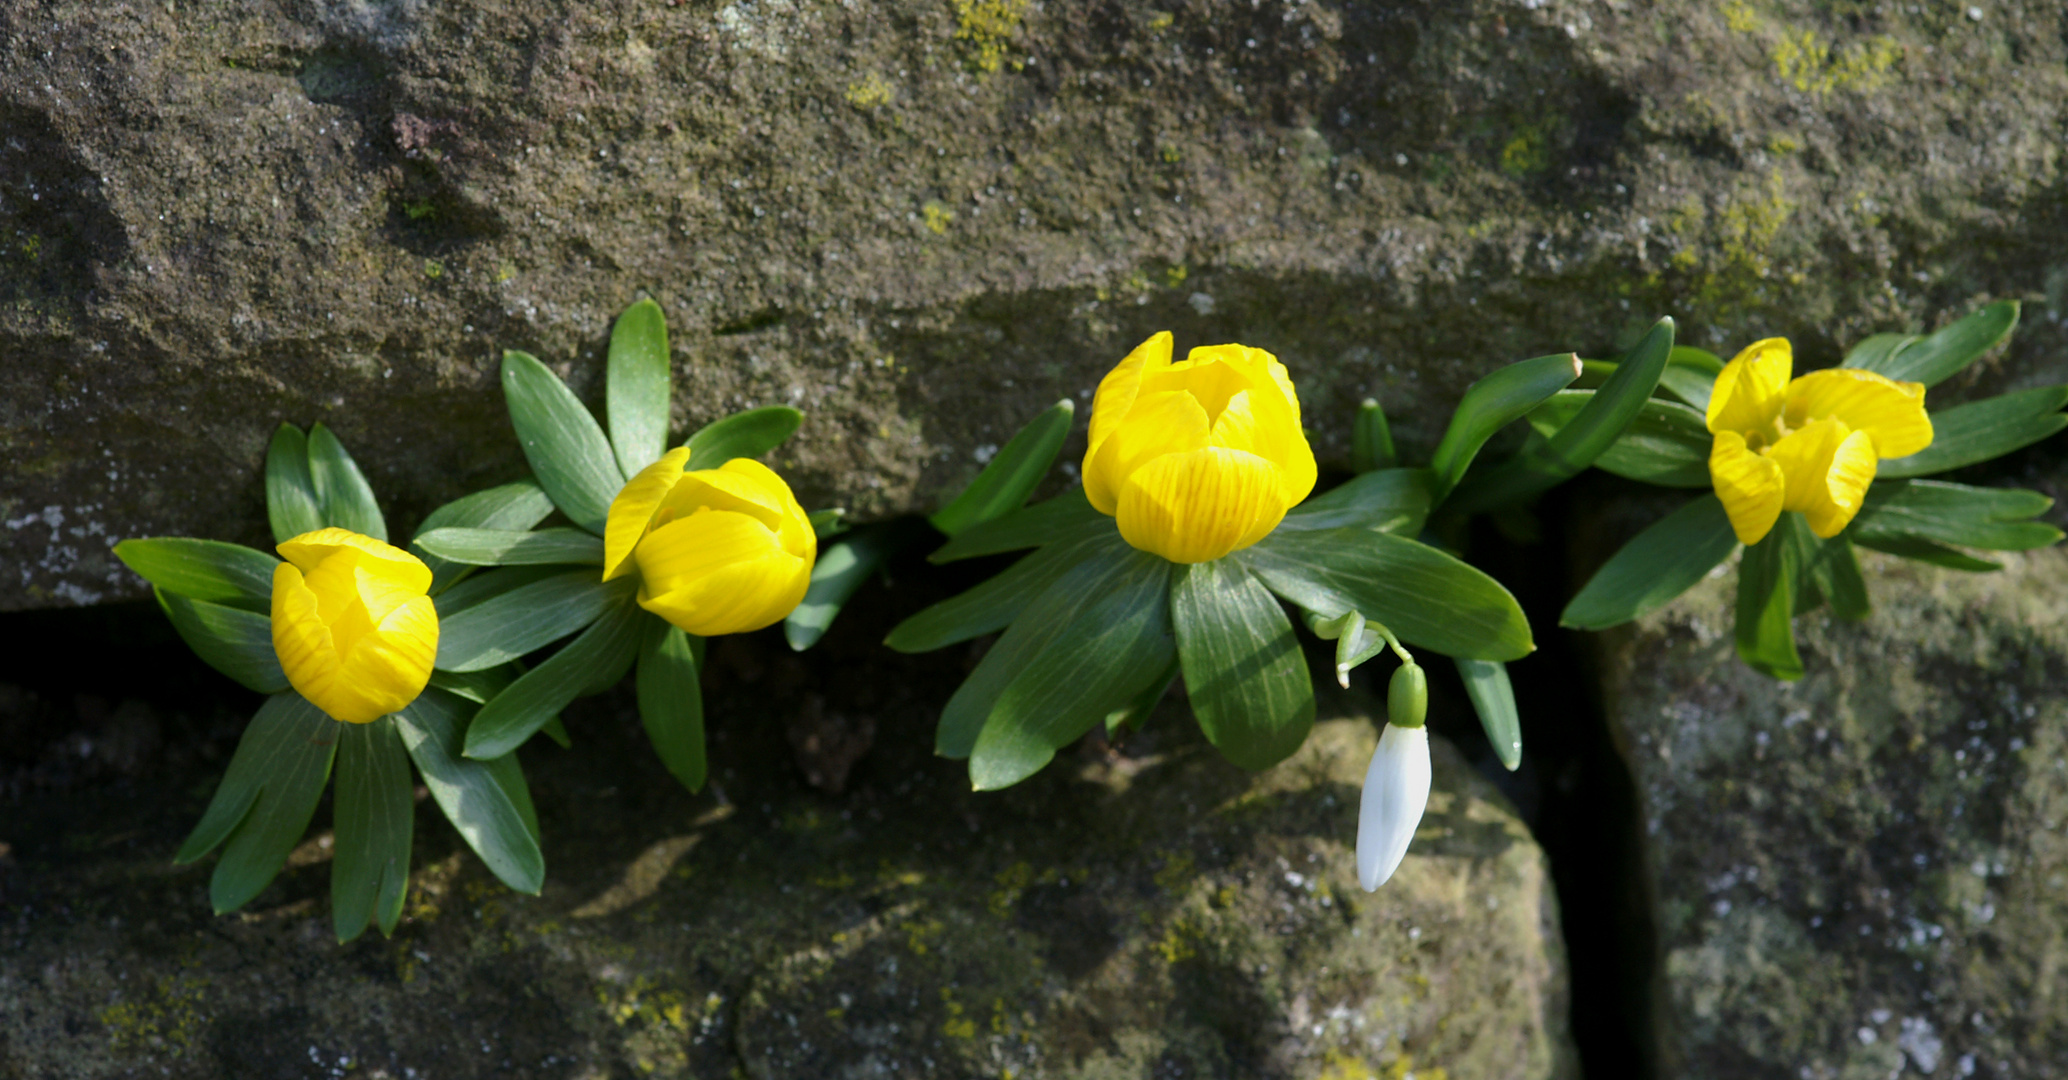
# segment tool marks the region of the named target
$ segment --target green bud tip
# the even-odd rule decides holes
[[[1416,663],[1406,663],[1396,670],[1390,682],[1388,693],[1388,724],[1402,728],[1419,728],[1424,725],[1427,707],[1427,689],[1425,672]]]

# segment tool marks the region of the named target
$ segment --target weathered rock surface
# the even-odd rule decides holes
[[[1425,448],[1462,385],[1499,362],[1567,348],[1606,350],[1668,312],[1705,345],[1786,332],[1814,362],[1869,330],[1924,327],[1994,295],[2061,301],[2064,10],[2035,0],[1987,5],[1638,4],[1545,0],[1399,3],[1064,0],[804,0],[333,2],[0,0],[0,610],[137,595],[106,549],[115,537],[165,532],[260,541],[259,462],[269,429],[283,420],[332,424],[360,457],[403,527],[437,502],[521,470],[493,378],[499,348],[534,350],[594,401],[610,318],[644,291],[658,297],[674,326],[681,429],[742,406],[791,401],[813,417],[780,460],[811,501],[873,516],[926,507],[1040,406],[1084,394],[1128,346],[1163,327],[1188,344],[1235,338],[1276,350],[1293,366],[1323,458],[1342,460],[1350,403],[1376,393],[1393,407],[1404,443]]]
[[[802,784],[774,716],[817,676],[769,668],[753,654],[714,655],[714,792],[692,798],[652,765],[624,698],[592,699],[569,714],[573,751],[525,752],[544,820],[550,877],[542,898],[519,897],[493,881],[425,802],[406,917],[395,937],[338,946],[329,937],[327,851],[313,838],[248,913],[216,920],[206,913],[207,866],[174,869],[168,858],[207,797],[240,717],[161,714],[134,703],[66,733],[40,765],[14,773],[0,857],[0,1077],[42,1080],[142,1076],[566,1077],[1350,1078],[1400,1076],[1572,1078],[1563,952],[1544,858],[1509,808],[1441,742],[1430,814],[1400,875],[1377,895],[1356,888],[1351,854],[1358,786],[1374,733],[1353,702],[1334,701],[1305,751],[1255,778],[1217,760],[1172,704],[1127,754],[1083,752],[1003,795],[971,795],[959,765],[923,756],[930,719],[912,698],[876,717],[891,733],[833,799]],[[155,742],[141,766],[108,747],[108,738],[143,726]]]
[[[1733,577],[1714,578],[1606,645],[1605,696],[1642,793],[1662,961],[1658,1004],[1667,1074],[1692,1078],[2034,1077],[2068,1073],[2068,855],[2068,619],[2068,551],[2005,556],[2002,573],[1972,576],[1875,555],[1864,562],[1877,610],[1864,624],[1836,623],[1826,612],[1796,620],[1808,676],[1792,686],[1761,677],[1736,661],[1731,641]]]

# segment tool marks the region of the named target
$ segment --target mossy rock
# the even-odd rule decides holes
[[[132,6],[0,1],[0,404],[0,610],[140,596],[107,547],[124,535],[183,534],[262,542],[261,456],[275,424],[325,422],[343,435],[404,528],[436,503],[522,471],[494,378],[501,348],[541,355],[594,402],[611,318],[644,293],[659,299],[674,329],[677,433],[742,406],[795,403],[812,418],[775,460],[813,505],[846,505],[858,520],[932,507],[1020,424],[1060,397],[1087,402],[1099,375],[1153,330],[1175,329],[1182,346],[1235,339],[1273,350],[1291,365],[1321,458],[1343,465],[1353,404],[1381,397],[1409,454],[1426,454],[1463,386],[1502,362],[1568,349],[1608,354],[1669,313],[1692,343],[1722,349],[1783,332],[1815,363],[1871,331],[1925,328],[1997,296],[2060,305],[2065,14],[2058,4],[1933,5],[1465,3],[1395,4],[973,0],[687,0],[681,3],[464,0],[332,6],[216,0]],[[2059,327],[2030,318],[2029,351],[2059,356]]]

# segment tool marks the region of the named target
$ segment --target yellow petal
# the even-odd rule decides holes
[[[291,686],[304,697],[321,708],[337,683],[340,661],[329,630],[320,617],[317,597],[306,585],[302,572],[291,563],[283,563],[275,569],[271,605],[271,631],[276,654]]]
[[[1877,460],[1872,439],[1865,432],[1849,431],[1842,422],[1830,418],[1815,421],[1781,439],[1767,454],[1784,471],[1786,492],[1782,508],[1803,513],[1814,534],[1827,538],[1843,530],[1859,509],[1865,493],[1874,478]]]
[[[1922,383],[1893,381],[1875,372],[1847,368],[1816,371],[1794,380],[1788,387],[1785,416],[1790,427],[1801,427],[1813,421],[1829,418],[1839,420],[1850,430],[1867,432],[1879,458],[1906,457],[1927,447],[1933,439],[1933,427],[1924,405],[1925,387]]]
[[[1083,472],[1086,495],[1093,507],[1106,514],[1116,514],[1121,493],[1131,474],[1155,457],[1199,449],[1207,446],[1210,433],[1210,419],[1198,400],[1189,392],[1178,390],[1141,395],[1134,403],[1128,418],[1108,431],[1106,438],[1086,458]]]
[[[1156,457],[1130,476],[1121,493],[1116,518],[1120,534],[1130,545],[1182,564],[1209,561],[1256,542],[1275,528],[1289,507],[1283,500],[1284,483],[1278,468],[1262,458],[1243,451],[1213,446]]]
[[[327,703],[317,703],[337,720],[353,723],[367,723],[407,706],[425,689],[435,660],[438,637],[438,619],[431,599],[419,595],[392,610],[375,631],[359,640],[344,656],[340,668],[340,678]]]
[[[1747,449],[1744,438],[1734,430],[1716,432],[1709,464],[1713,486],[1741,543],[1752,545],[1765,537],[1779,518],[1785,493],[1786,481],[1780,464]]]
[[[721,468],[688,472],[663,501],[660,522],[680,518],[703,508],[748,514],[773,530],[781,525],[789,495],[788,487],[773,471],[755,460],[741,458],[729,461]]]
[[[811,561],[784,550],[775,532],[751,515],[707,508],[653,530],[634,552],[643,581],[637,602],[685,631],[703,636],[745,632],[765,627],[787,616],[802,599],[809,584]]]
[[[1780,415],[1792,368],[1792,352],[1789,342],[1782,338],[1769,338],[1754,343],[1742,351],[1726,365],[1716,379],[1707,409],[1707,427],[1712,434],[1728,430],[1745,433],[1767,427]]]
[[[1090,459],[1111,432],[1133,409],[1145,372],[1169,367],[1172,350],[1172,335],[1165,330],[1154,335],[1137,347],[1103,378],[1094,398],[1086,460],[1086,471],[1089,471]]]
[[[632,571],[631,552],[647,531],[648,526],[663,500],[681,478],[690,454],[688,447],[678,447],[668,452],[633,476],[613,499],[606,519],[603,581],[612,580]]]
[[[360,564],[361,553],[348,548],[333,551],[304,576],[306,585],[315,598],[318,616],[328,629],[336,651],[341,658],[348,653],[361,637],[374,630],[377,620],[365,600],[363,586],[370,586],[377,590],[377,584],[368,580]]]
[[[344,551],[356,553],[359,559],[384,578],[395,581],[418,593],[427,591],[431,583],[431,572],[420,559],[406,551],[376,539],[341,528],[329,527],[297,536],[279,544],[276,549],[282,557],[306,574],[331,555]]]

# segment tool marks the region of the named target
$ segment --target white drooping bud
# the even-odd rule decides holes
[[[1424,813],[1431,784],[1431,768],[1426,727],[1401,727],[1389,723],[1383,730],[1367,772],[1362,795],[1357,838],[1357,865],[1359,882],[1366,891],[1374,891],[1392,877],[1403,858]]]

